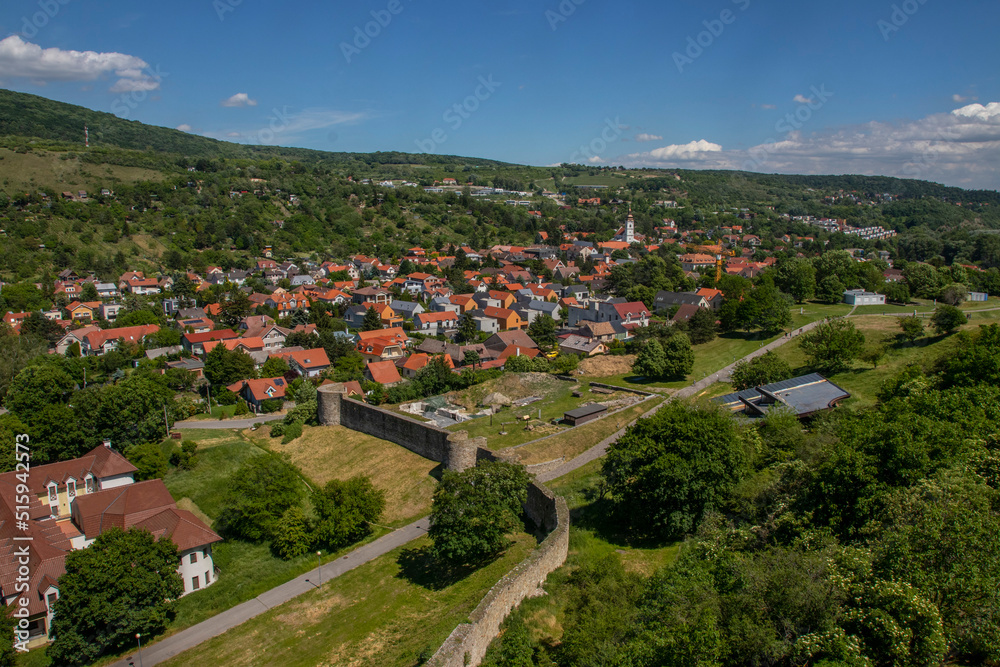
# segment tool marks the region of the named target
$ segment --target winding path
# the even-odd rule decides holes
[[[377,558],[426,534],[429,527],[429,517],[423,517],[341,557],[209,619],[142,649],[142,667],[155,665],[178,655],[320,585]],[[667,400],[645,413],[642,417],[649,417],[673,399],[694,396],[706,390],[714,383],[727,380],[735,364],[755,358],[780,347],[821,324],[823,320],[818,320],[760,347],[736,362],[678,391]],[[623,436],[633,421],[588,450],[554,470],[538,476],[539,481],[548,482],[559,478],[603,456],[610,445]],[[246,428],[253,424],[280,419],[281,416],[269,415],[246,420],[178,422],[174,428]],[[109,667],[130,667],[140,664],[136,653],[114,663]],[[1000,308],[990,308],[971,312],[995,311]],[[856,309],[852,309],[845,317],[851,317]]]

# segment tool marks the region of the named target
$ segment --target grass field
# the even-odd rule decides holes
[[[665,399],[656,397],[640,404],[599,420],[575,428],[566,432],[516,450],[523,464],[530,465],[544,463],[563,457],[568,461],[592,447],[653,408]]]
[[[60,192],[86,190],[92,193],[102,187],[113,188],[113,184],[119,182],[131,183],[140,180],[161,181],[165,175],[160,172],[141,168],[104,164],[84,163],[75,158],[63,160],[60,153],[37,151],[22,153],[0,148],[0,168],[4,175],[3,184],[13,190],[33,190],[43,186],[50,186]]]
[[[468,615],[497,581],[525,557],[535,543],[535,538],[521,533],[504,556],[485,567],[445,586],[433,583],[441,579],[427,570],[426,549],[431,542],[424,538],[383,556],[344,575],[320,588],[276,608],[163,664],[167,667],[199,665],[311,667],[315,665],[350,665],[354,667],[406,667],[417,664],[421,653],[429,656]]]
[[[303,436],[283,446],[279,438],[268,439],[269,427],[263,427],[253,435],[270,450],[287,454],[292,463],[301,470],[315,489],[333,479],[344,480],[360,475],[369,477],[374,485],[386,493],[386,510],[382,523],[396,528],[427,514],[430,509],[431,499],[436,483],[434,476],[440,468],[439,464],[413,453],[398,445],[341,427],[326,427],[306,428]]]
[[[898,374],[909,364],[930,362],[946,354],[955,344],[955,336],[938,336],[929,331],[927,335],[918,339],[914,345],[892,342],[887,355],[876,368],[856,361],[850,370],[829,376],[830,380],[852,394],[852,398],[843,405],[864,406],[873,404],[883,383]],[[856,327],[865,334],[867,340],[893,339],[899,331],[897,317],[864,316],[851,318]],[[800,374],[810,372],[805,355],[798,340],[787,343],[774,353],[789,363],[795,373]],[[973,331],[980,325],[995,320],[1000,311],[987,313],[975,313],[970,323],[962,328]],[[730,390],[730,385],[720,384],[713,387],[706,395],[720,395]]]
[[[565,412],[589,403],[613,403],[631,397],[628,393],[601,394],[592,392],[587,383],[590,378],[581,378],[579,384],[559,380],[555,377],[542,374],[525,374],[520,376],[510,375],[475,389],[475,398],[467,396],[458,399],[467,407],[471,407],[488,394],[497,391],[515,399],[528,396],[540,396],[542,400],[523,407],[508,407],[501,409],[491,417],[481,417],[448,427],[449,431],[467,431],[471,437],[485,437],[490,448],[503,449],[524,444],[547,436],[560,434],[569,428],[561,424],[553,424],[552,420],[561,419]],[[571,395],[577,390],[583,395],[578,398]],[[525,425],[530,425],[533,430],[527,430]]]

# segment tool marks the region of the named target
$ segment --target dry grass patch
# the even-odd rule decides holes
[[[383,519],[386,524],[402,523],[423,516],[429,512],[436,481],[430,474],[439,464],[413,453],[398,445],[339,426],[325,426],[305,429],[303,436],[283,446],[278,438],[270,438],[267,447],[273,451],[286,453],[292,462],[310,481],[314,487],[319,487],[334,479],[346,480],[359,475],[369,477],[374,485],[386,493],[386,511]],[[268,427],[258,430],[259,434],[270,435]]]
[[[629,374],[636,359],[636,355],[623,355],[621,356],[600,356],[588,358],[581,361],[578,369],[581,375],[597,378],[608,377]]]
[[[524,447],[516,451],[523,464],[530,465],[545,463],[563,457],[568,461],[589,449],[611,435],[640,417],[662,401],[662,398],[653,398],[631,408],[570,430],[565,433],[553,437]]]
[[[493,393],[498,392],[513,400],[537,396],[546,396],[558,390],[560,386],[567,384],[553,376],[543,373],[507,373],[499,378],[447,395],[450,401],[474,412],[484,398]]]
[[[202,521],[207,525],[212,525],[212,519],[200,509],[194,501],[189,498],[185,497],[177,501],[177,505],[179,509],[189,511]]]

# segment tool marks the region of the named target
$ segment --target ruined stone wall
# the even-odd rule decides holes
[[[477,450],[484,447],[486,443],[484,438],[469,439],[466,432],[449,432],[427,423],[346,397],[343,385],[333,384],[320,387],[318,413],[320,425],[337,425],[397,444],[427,459],[444,464],[447,469],[461,471],[475,466],[477,459]]]
[[[556,496],[543,484],[535,482],[529,485],[525,511],[536,524],[551,531],[539,546],[524,560],[495,585],[470,615],[470,622],[458,626],[426,665],[430,667],[474,667],[479,665],[489,645],[499,634],[500,626],[512,610],[526,598],[543,594],[542,586],[548,575],[564,563],[568,554],[569,534],[569,512],[564,499]]]
[[[532,482],[528,487],[524,510],[533,523],[549,534],[528,556],[493,587],[469,617],[471,621],[458,626],[427,664],[434,667],[463,667],[479,665],[489,645],[498,634],[501,625],[513,608],[526,598],[543,594],[542,585],[551,572],[563,565],[568,554],[569,534],[569,512],[564,499],[555,495],[540,482]],[[470,439],[466,432],[451,433],[396,413],[347,398],[343,385],[333,384],[319,389],[318,412],[320,425],[338,425],[395,443],[428,459],[442,463],[449,469],[460,471],[475,467],[480,460],[501,461],[518,460],[512,452],[495,452],[487,448],[485,438]]]

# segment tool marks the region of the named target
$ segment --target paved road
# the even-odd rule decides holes
[[[297,597],[320,585],[426,534],[429,527],[429,517],[424,517],[353,551],[346,555],[309,572],[194,626],[143,649],[141,658],[143,667],[156,665],[229,630],[273,608]],[[111,665],[111,667],[126,667],[139,664],[138,654],[133,654]]]
[[[182,421],[174,423],[171,429],[206,429],[211,430],[244,429],[256,424],[261,424],[282,419],[285,415],[271,414],[251,418],[241,419],[215,420],[198,420]]]
[[[156,665],[247,621],[316,587],[320,573],[317,569],[264,593],[253,599],[150,646],[142,651],[142,667]],[[344,556],[323,566],[322,573],[324,583],[426,534],[429,527],[429,517],[424,517]],[[627,425],[582,454],[552,471],[538,476],[539,481],[548,482],[567,474],[603,456],[610,445],[624,435]],[[716,382],[727,380],[735,363],[679,391],[670,398],[643,415],[648,418],[672,399],[693,396],[703,391]],[[247,428],[250,424],[282,418],[270,415],[248,420],[230,420],[215,422],[178,422],[174,428]],[[740,360],[749,360],[778,348],[819,325],[822,321],[817,321],[759,348]],[[128,667],[139,662],[134,655],[114,663],[109,667]]]

